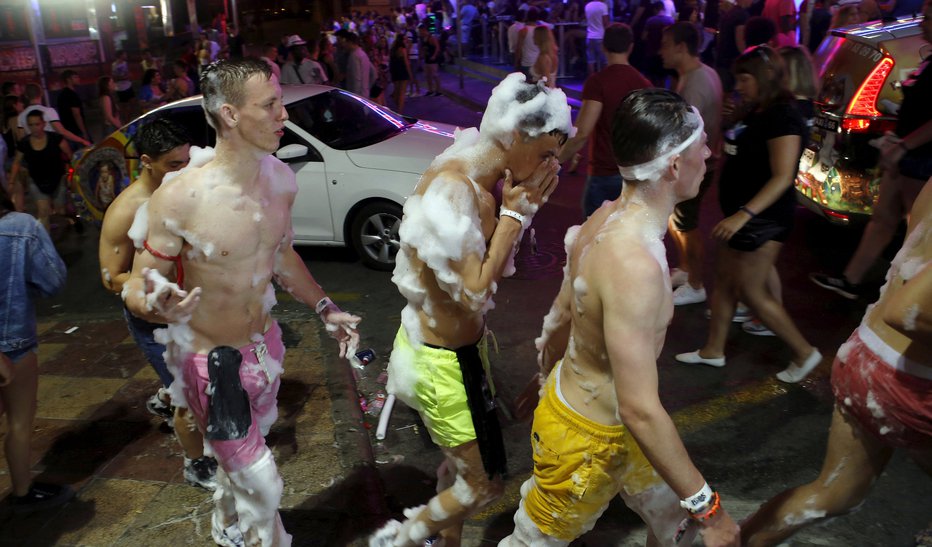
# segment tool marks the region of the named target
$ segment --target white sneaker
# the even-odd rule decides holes
[[[803,380],[822,360],[822,354],[815,348],[808,358],[801,364],[797,364],[793,362],[783,371],[776,374],[777,379],[786,383],[797,383]]]
[[[683,285],[687,283],[688,279],[688,272],[685,271],[678,268],[673,268],[670,272],[671,285],[674,289]]]
[[[743,323],[741,328],[747,333],[759,336],[768,336],[772,337],[777,335],[765,325],[758,318],[754,318]]]
[[[707,294],[704,288],[695,289],[687,283],[685,283],[676,288],[673,292],[672,297],[673,303],[675,306],[686,305],[704,302],[707,300]]]
[[[725,357],[715,358],[705,358],[700,355],[698,350],[691,352],[683,353],[675,355],[675,360],[682,363],[689,364],[703,364],[718,368],[724,367],[726,363]]]

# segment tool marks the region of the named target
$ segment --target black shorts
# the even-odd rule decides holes
[[[911,151],[901,159],[898,164],[898,168],[901,175],[907,177],[924,181],[928,180],[932,175],[932,157],[922,156]]]
[[[134,90],[131,86],[130,88],[124,91],[117,91],[116,95],[119,102],[130,102],[135,96]]]
[[[715,179],[715,172],[714,165],[710,165],[707,161],[707,167],[706,172],[700,184],[698,192],[696,196],[690,199],[677,204],[671,217],[674,229],[679,232],[689,232],[699,227],[699,211],[701,203],[703,197],[710,187]]]
[[[792,222],[782,222],[758,216],[751,219],[737,232],[728,241],[728,246],[733,249],[745,252],[754,252],[765,243],[772,240],[783,243],[787,240],[792,229]]]

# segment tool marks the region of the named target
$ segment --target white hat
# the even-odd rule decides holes
[[[293,46],[306,45],[306,42],[298,35],[291,35],[287,37],[286,44],[285,46],[289,48]]]

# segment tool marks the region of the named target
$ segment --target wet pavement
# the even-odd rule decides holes
[[[144,400],[158,388],[158,380],[131,341],[120,314],[120,301],[100,287],[96,251],[97,230],[90,227],[83,235],[67,233],[58,246],[70,269],[66,293],[39,303],[41,381],[33,453],[39,479],[74,484],[78,497],[64,507],[17,519],[0,503],[0,545],[133,546],[209,545],[210,494],[182,482],[180,448],[162,424],[145,410]],[[287,356],[279,401],[280,417],[268,438],[286,484],[281,516],[296,545],[356,545],[385,519],[398,516],[403,508],[424,503],[434,490],[434,470],[442,458],[411,409],[396,404],[385,441],[375,441],[375,411],[363,415],[359,395],[371,403],[385,387],[380,383],[403,304],[387,273],[367,270],[347,250],[303,248],[301,253],[315,277],[341,307],[362,315],[363,347],[372,347],[378,356],[355,380],[315,317],[281,292],[275,313],[283,328]],[[857,233],[830,226],[799,208],[797,227],[779,262],[786,305],[804,333],[827,357],[809,380],[789,387],[772,378],[790,359],[788,348],[776,339],[746,335],[735,326],[727,348],[728,366],[718,369],[674,364],[673,354],[698,348],[706,334],[705,306],[695,305],[677,309],[659,364],[661,395],[698,467],[722,494],[725,507],[739,520],[782,489],[814,479],[822,462],[832,404],[827,372],[835,351],[858,323],[867,301],[851,302],[816,288],[805,277],[811,270],[832,270],[842,264],[857,242]],[[510,532],[520,484],[530,471],[529,423],[511,418],[511,403],[536,368],[533,341],[559,284],[563,258],[562,241],[566,228],[579,222],[583,175],[563,173],[559,189],[534,220],[536,246],[526,237],[517,256],[518,274],[502,282],[489,321],[499,351],[491,355],[503,416],[510,471],[503,500],[467,521],[464,545],[492,545]],[[932,483],[909,459],[897,454],[860,511],[799,534],[792,545],[905,546],[932,518]],[[574,545],[643,545],[645,534],[638,518],[616,501],[592,531]],[[479,122],[477,111],[443,97],[410,98],[407,114],[468,126]],[[706,234],[720,217],[714,192],[704,201],[702,226]],[[0,498],[10,493],[5,466],[0,472]],[[711,286],[713,253],[707,253],[706,280]],[[448,93],[455,92],[455,79],[443,74]],[[871,275],[878,284],[884,272],[881,265]]]

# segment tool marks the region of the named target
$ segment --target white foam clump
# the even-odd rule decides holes
[[[517,95],[525,88],[526,76],[520,73],[512,73],[505,77],[493,90],[487,105],[480,127],[480,133],[487,137],[496,138],[506,145],[510,144],[514,130],[519,128],[522,120],[533,118],[543,118],[544,122],[540,128],[520,127],[522,131],[532,138],[557,130],[573,137],[575,130],[572,123],[570,110],[565,93],[558,89],[543,89],[534,97],[524,103],[518,102]]]
[[[849,356],[852,349],[854,349],[854,342],[850,341],[845,341],[838,349],[836,353],[836,358],[843,362],[847,362]]]
[[[135,249],[141,249],[144,247],[144,243],[147,237],[148,225],[148,208],[149,200],[147,199],[138,207],[134,217],[133,223],[127,233],[127,235],[133,242]]]
[[[783,520],[786,525],[793,526],[805,524],[816,520],[824,518],[827,514],[825,510],[817,510],[805,509],[796,513],[791,513],[785,516]]]
[[[463,506],[470,506],[476,501],[476,493],[461,475],[457,475],[456,479],[451,489],[451,492],[455,499]]]
[[[439,522],[449,518],[449,512],[444,509],[440,500],[439,496],[435,496],[428,502],[429,514],[432,521]]]
[[[920,311],[918,303],[913,303],[912,305],[908,306],[904,313],[903,324],[903,328],[907,331],[915,331],[917,327],[917,321]]]
[[[277,303],[276,295],[275,290],[271,282],[267,286],[263,296],[262,304],[263,308],[263,314],[268,315],[272,309]]]
[[[513,533],[505,538],[499,543],[499,547],[564,547],[569,545],[569,541],[561,540],[543,533],[530,517],[526,511],[524,498],[522,499],[517,510],[513,518],[515,525]],[[522,486],[522,498],[525,496]]]
[[[205,147],[191,146],[189,153],[189,163],[182,169],[165,174],[162,181],[163,185],[170,182],[182,174],[194,169],[202,167],[215,158],[215,149],[209,146]]]
[[[573,281],[574,299],[576,310],[579,315],[584,315],[584,310],[582,300],[588,293],[588,288],[585,279],[581,276],[577,276]]]
[[[877,419],[885,417],[885,413],[882,407],[878,403],[872,391],[868,391],[866,402],[866,406],[870,411],[873,417]]]
[[[191,250],[186,254],[189,260],[194,259],[198,253],[203,254],[205,258],[210,258],[216,248],[213,242],[202,240],[192,233],[181,228],[177,220],[170,218],[163,220],[163,224],[170,233],[183,239],[191,246]]]
[[[108,268],[102,268],[101,271],[103,277],[105,281],[109,284],[112,280],[112,278]]]

